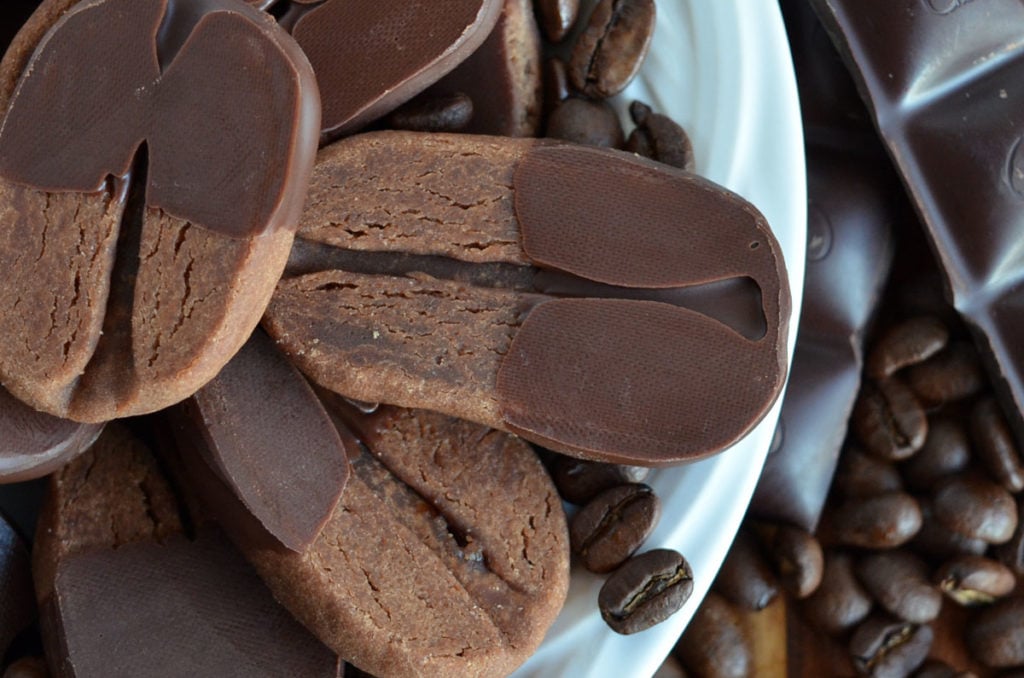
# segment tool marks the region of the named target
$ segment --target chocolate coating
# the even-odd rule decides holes
[[[0,483],[19,482],[47,475],[72,459],[89,447],[99,435],[104,426],[96,424],[81,424],[36,411],[0,387]]]
[[[264,333],[257,331],[219,375],[182,406],[185,420],[202,442],[201,451],[210,467],[222,478],[267,531],[288,548],[299,552],[310,545],[334,510],[349,475],[346,448],[323,406],[301,374],[284,359]]]

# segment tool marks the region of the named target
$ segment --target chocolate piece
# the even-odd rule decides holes
[[[104,426],[93,424],[81,424],[36,411],[13,396],[0,385],[0,483],[19,482],[47,475],[77,456],[91,445],[99,435]]]
[[[503,8],[496,25],[482,45],[451,72],[422,94],[422,98],[444,96],[459,92],[469,96],[473,103],[473,117],[463,131],[467,133],[523,137],[536,135],[540,124],[541,108],[541,55],[540,40],[530,0],[501,0]]]
[[[202,525],[194,542],[183,535],[178,503],[147,447],[118,425],[110,425],[94,447],[52,477],[48,505],[41,518],[34,556],[34,574],[41,603],[43,634],[53,675],[166,676],[199,675],[236,676],[272,675],[337,676],[339,661],[275,603],[268,590],[213,526]]]
[[[33,598],[29,551],[11,525],[0,514],[0,660],[5,655],[10,644],[19,633],[31,624],[35,617],[35,607]]]
[[[266,530],[289,549],[300,552],[310,545],[335,509],[349,474],[346,449],[328,414],[302,375],[283,358],[266,335],[258,329],[220,374],[183,405],[183,415],[202,442],[199,447],[206,460]]]
[[[761,517],[791,523],[809,530],[816,528],[847,430],[848,421],[860,384],[864,333],[879,298],[892,258],[891,224],[896,214],[892,186],[871,160],[825,148],[819,142],[808,154],[808,250],[804,301],[790,379],[780,416],[781,449],[768,457],[752,501],[751,512]],[[815,87],[808,97],[820,96],[821,88]],[[839,135],[832,131],[829,139]]]
[[[301,554],[243,543],[243,549],[283,604],[314,633],[348,661],[375,675],[396,676],[422,675],[507,674],[535,650],[564,602],[568,584],[568,536],[560,501],[536,455],[522,440],[481,426],[431,413],[382,407],[375,414],[363,415],[332,400],[332,411],[350,424],[366,447],[352,459],[352,474],[338,507],[313,544]]]
[[[889,0],[816,0],[812,3],[850,65],[873,112],[877,124],[917,206],[942,267],[954,306],[981,334],[980,346],[989,354],[990,372],[1002,394],[1013,398],[1018,437],[1024,431],[1019,413],[1024,405],[1024,376],[1020,342],[1021,262],[1014,246],[1019,236],[1021,188],[1021,91],[1009,84],[1018,80],[1022,64],[1020,35],[1024,27],[1024,6],[1011,0],[985,2]]]
[[[645,630],[667,619],[681,608],[693,591],[693,573],[685,558],[679,553],[665,549],[656,549],[632,557],[606,580],[598,595],[598,603],[602,617],[613,630],[622,634],[631,634]]]
[[[756,209],[726,190],[679,170],[611,151],[476,137],[432,136],[395,133],[365,134],[323,150],[303,226],[303,239],[324,244],[306,266],[321,272],[283,280],[265,318],[265,328],[304,372],[325,387],[359,400],[429,408],[515,432],[554,450],[613,462],[663,465],[705,457],[736,441],[760,420],[779,393],[785,373],[789,294],[778,245]],[[354,264],[389,275],[348,274],[355,259],[344,250],[371,251]],[[341,185],[348,199],[342,206],[330,198]],[[643,214],[643,229],[622,228]]]
[[[571,81],[577,90],[592,98],[605,98],[620,93],[637,74],[650,46],[654,31],[656,12],[654,0],[599,0],[590,15],[586,28],[578,38],[568,64]]]
[[[0,374],[10,392],[39,410],[89,423],[149,412],[183,399],[215,374],[252,331],[285,260],[306,187],[316,141],[316,84],[299,47],[265,14],[234,0],[107,0],[73,5],[69,0],[48,0],[21,32],[0,67],[0,109],[6,110],[0,138],[0,262],[7,276],[0,293]]]
[[[494,27],[502,7],[502,0],[452,0],[442,3],[381,3],[374,0],[328,0],[315,6],[292,5],[293,16],[282,19],[311,62],[321,91],[322,105],[322,138],[326,141],[353,132],[404,103],[449,72],[478,48]]]

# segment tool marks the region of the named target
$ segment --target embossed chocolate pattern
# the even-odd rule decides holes
[[[541,445],[573,455],[627,464],[662,465],[695,459],[720,450],[750,430],[776,398],[784,378],[790,297],[778,246],[760,214],[742,199],[694,175],[620,153],[519,140],[393,133],[364,134],[323,150],[288,278],[281,282],[265,317],[265,327],[304,372],[326,388],[359,400],[428,408],[518,433]],[[345,204],[332,204],[332,196],[344,185]]]
[[[23,29],[2,63],[0,81],[15,89],[0,91],[0,109],[8,110],[0,134],[0,267],[7,277],[0,291],[0,375],[10,392],[39,410],[92,423],[157,410],[187,397],[219,370],[253,330],[284,262],[308,181],[319,127],[318,96],[311,69],[295,42],[267,15],[237,0],[103,0],[73,5],[72,0],[48,0]]]
[[[220,373],[182,406],[205,443],[201,448],[210,467],[215,470],[268,532],[288,548],[299,551],[309,546],[334,510],[348,477],[347,452],[328,414],[301,374],[284,359],[264,333],[258,330]]]
[[[293,5],[291,15],[283,19],[284,25],[290,25],[292,34],[309,58],[320,86],[323,105],[322,126],[325,139],[352,132],[405,102],[446,74],[477,49],[494,27],[502,8],[503,0],[447,0],[443,2],[381,2],[377,0],[328,0],[318,5],[307,7]]]

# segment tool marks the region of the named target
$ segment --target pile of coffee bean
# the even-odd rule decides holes
[[[755,676],[759,641],[741,620],[773,604],[785,606],[791,620],[768,642],[789,647],[789,675],[952,676],[1017,675],[1024,666],[1024,524],[1018,519],[1024,508],[1024,462],[968,331],[939,297],[938,286],[905,285],[898,279],[891,284],[868,350],[862,386],[849,423],[850,430],[816,534],[789,526],[759,523],[748,517],[710,593],[673,652],[687,670],[701,676]]]

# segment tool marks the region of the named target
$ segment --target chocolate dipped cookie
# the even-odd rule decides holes
[[[313,542],[299,551],[285,549],[268,535],[232,492],[224,476],[206,463],[204,451],[182,445],[183,463],[203,499],[256,568],[278,600],[331,649],[360,669],[376,676],[506,676],[534,652],[565,601],[569,577],[569,539],[561,502],[539,459],[525,442],[502,432],[435,413],[387,407],[366,414],[338,396],[324,392],[324,404],[332,414],[350,456],[351,474],[339,503]],[[201,406],[193,402],[179,428],[202,427]]]
[[[17,35],[0,66],[0,267],[6,273],[0,296],[0,381],[19,399],[47,413],[84,422],[96,422],[153,411],[183,399],[213,377],[248,337],[262,312],[284,265],[307,186],[319,132],[319,97],[312,70],[297,44],[270,16],[239,0],[46,0]]]
[[[214,524],[192,520],[148,448],[121,424],[109,425],[94,448],[53,475],[37,532],[33,569],[48,660],[52,676],[276,676],[287,675],[337,678],[341,667],[338,658],[314,639],[278,604],[238,552],[234,550]],[[195,521],[194,539],[185,533]]]
[[[301,370],[320,385],[353,399],[431,409],[516,433],[556,451],[599,460],[654,466],[694,460],[719,451],[749,432],[776,399],[785,379],[790,296],[780,248],[765,220],[753,206],[727,190],[693,174],[619,152],[528,140],[386,132],[346,139],[320,151],[294,254],[264,318],[264,327]]]

